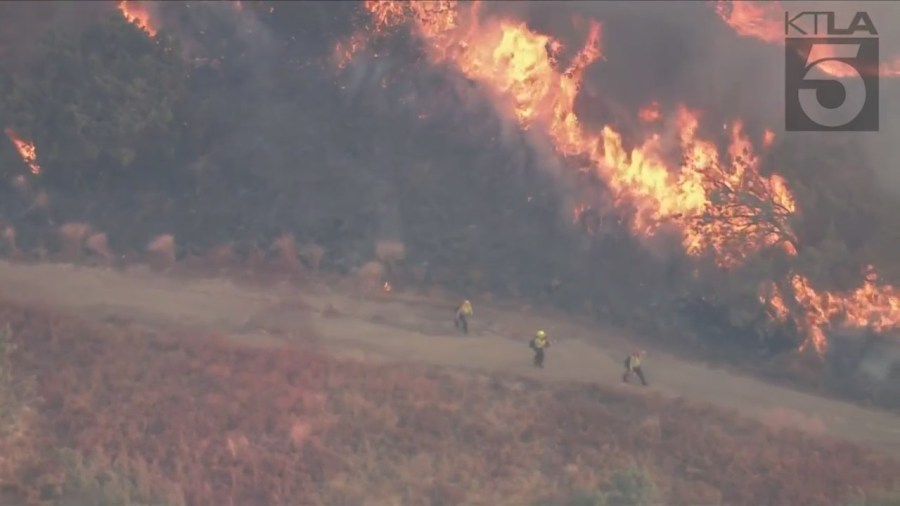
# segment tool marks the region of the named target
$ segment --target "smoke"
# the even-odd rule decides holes
[[[783,53],[780,48],[739,39],[706,4],[698,2],[568,2],[563,3],[493,3],[496,10],[525,19],[534,29],[548,33],[560,39],[566,47],[577,47],[583,43],[587,19],[602,22],[602,51],[605,59],[594,64],[586,74],[581,103],[580,118],[590,124],[610,124],[627,131],[637,110],[655,101],[661,104],[663,113],[672,111],[680,104],[705,111],[710,115],[708,123],[720,125],[722,119],[742,117],[753,134],[755,128],[782,124],[782,99]]]
[[[580,99],[580,120],[595,125],[612,124],[625,133],[634,128],[634,111],[656,100],[664,113],[681,104],[704,111],[705,134],[715,136],[717,126],[728,120],[742,118],[751,137],[759,140],[764,128],[773,130],[781,141],[809,147],[812,151],[831,142],[842,143],[848,140],[865,148],[866,159],[858,162],[873,169],[890,190],[900,193],[900,170],[895,168],[900,148],[896,141],[900,130],[900,78],[881,78],[881,127],[879,132],[820,135],[784,132],[784,46],[739,35],[718,17],[708,3],[694,2],[567,2],[563,4],[535,2],[523,3],[491,3],[493,14],[509,14],[527,20],[532,27],[558,37],[568,46],[578,46],[583,38],[583,19],[597,19],[603,23],[603,61],[594,64],[587,74]],[[800,1],[784,4],[791,12],[835,10],[838,25],[849,22],[856,11],[867,11],[878,29],[882,63],[900,61],[900,12],[891,4],[884,2],[825,3]]]
[[[866,156],[858,165],[873,169],[884,189],[893,192],[895,197],[900,195],[900,172],[897,168],[896,161],[900,155],[900,146],[896,141],[900,133],[900,76],[889,77],[883,76],[880,80],[880,130],[876,132],[863,132],[844,135],[863,149]],[[856,2],[821,2],[799,1],[784,4],[791,12],[814,11],[836,11],[836,25],[843,26],[850,22],[855,12],[866,11],[878,30],[881,65],[887,64],[900,70],[900,12],[895,5],[887,2],[864,1]],[[789,133],[785,139],[809,139],[810,135],[802,133]],[[823,137],[816,142],[829,143],[828,139]],[[863,167],[848,167],[848,170],[857,170]]]
[[[439,179],[431,173],[450,171],[449,179],[470,179],[468,185],[487,185],[487,179],[539,167],[565,184],[552,188],[569,225],[575,205],[587,202],[604,217],[613,216],[611,202],[572,167],[579,160],[563,160],[534,132],[523,132],[513,119],[495,114],[483,89],[447,68],[429,66],[424,60],[417,60],[411,39],[401,37],[386,51],[361,51],[342,75],[333,64],[333,44],[353,34],[356,2],[247,2],[238,10],[233,2],[153,3],[162,29],[177,36],[195,77],[196,116],[217,118],[217,130],[200,135],[195,154],[196,166],[212,173],[198,182],[197,193],[223,195],[222,220],[234,228],[222,230],[223,239],[251,228],[273,240],[288,229],[304,230],[297,238],[301,243],[333,235],[359,234],[367,243],[367,254],[360,245],[351,255],[366,256],[375,240],[411,241],[419,217],[411,204],[417,198],[404,192],[405,178]],[[642,133],[635,112],[654,100],[670,115],[680,103],[704,111],[702,136],[724,140],[723,121],[742,118],[752,139],[760,140],[763,128],[773,128],[788,143],[792,137],[783,135],[783,47],[736,35],[707,4],[696,2],[485,2],[483,16],[512,16],[564,42],[563,62],[584,44],[590,20],[602,21],[603,59],[589,67],[577,104],[580,120],[590,127],[610,124],[627,135]],[[328,174],[341,174],[356,198],[351,204],[310,188]],[[870,162],[885,167],[894,147],[891,135],[867,136]],[[893,25],[872,14],[882,34],[882,53],[889,53],[888,32]],[[203,90],[205,74],[214,75],[215,89]],[[530,200],[537,192],[504,188],[510,195],[519,191]],[[883,135],[895,120],[883,116]],[[265,207],[259,216],[241,211]],[[441,206],[462,207],[456,201],[440,202]],[[883,96],[883,115],[889,106],[890,101]],[[511,171],[500,172],[497,159]],[[815,150],[821,136],[808,143]],[[470,143],[458,139],[467,135],[475,139]]]

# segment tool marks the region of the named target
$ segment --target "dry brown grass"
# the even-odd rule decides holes
[[[14,442],[0,438],[0,481],[7,496],[36,505],[41,492],[55,503],[72,479],[52,449],[67,447],[80,456],[100,452],[111,463],[168,494],[182,493],[186,505],[231,504],[436,504],[500,505],[561,504],[577,491],[608,489],[623,469],[640,462],[655,478],[666,504],[828,504],[861,491],[888,490],[900,480],[900,464],[852,445],[810,436],[790,429],[775,432],[758,423],[699,404],[582,385],[550,386],[529,381],[439,371],[423,367],[343,361],[309,350],[242,347],[220,339],[158,334],[134,328],[101,326],[27,307],[0,303],[0,323],[10,323],[9,356],[17,391],[31,393],[33,417]]]
[[[776,407],[768,410],[763,414],[762,420],[764,424],[776,430],[790,428],[802,428],[806,431],[816,434],[824,435],[827,431],[823,421],[814,415],[806,415],[798,411],[787,408]]]

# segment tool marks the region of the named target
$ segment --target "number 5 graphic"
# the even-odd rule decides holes
[[[840,127],[853,121],[862,111],[866,103],[867,97],[866,83],[858,69],[841,59],[856,59],[861,45],[857,43],[839,44],[817,43],[811,47],[806,60],[804,77],[805,87],[798,90],[799,105],[809,119],[824,127]],[[819,101],[818,92],[829,86],[834,86],[834,82],[844,88],[844,100],[839,106],[832,108],[826,107]],[[809,77],[817,68],[824,76]],[[840,80],[834,76],[840,76]]]

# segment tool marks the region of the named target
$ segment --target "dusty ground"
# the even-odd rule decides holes
[[[391,293],[369,298],[355,297],[347,286],[318,284],[300,289],[287,283],[264,287],[240,284],[224,279],[200,279],[154,274],[144,267],[122,271],[57,264],[24,265],[0,261],[0,296],[76,311],[81,315],[100,319],[115,318],[139,321],[146,324],[189,326],[256,342],[291,341],[293,325],[311,321],[323,343],[336,352],[350,353],[375,359],[394,359],[537,376],[552,380],[618,383],[622,359],[631,347],[626,337],[551,314],[539,314],[527,308],[502,307],[474,301],[476,310],[472,336],[463,339],[456,334],[451,320],[453,301]],[[664,393],[713,403],[740,411],[773,424],[787,424],[900,453],[900,416],[876,411],[775,386],[754,379],[680,360],[651,349],[644,363],[653,389]],[[532,371],[527,340],[539,325],[554,339],[545,371]],[[337,313],[323,310],[330,305]]]

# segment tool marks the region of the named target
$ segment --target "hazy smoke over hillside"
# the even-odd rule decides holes
[[[134,134],[143,146],[113,146],[101,157],[103,137],[88,140],[80,165],[48,125],[57,111],[21,101],[9,107],[10,126],[35,141],[46,175],[36,182],[49,196],[48,222],[83,221],[108,232],[112,249],[146,243],[148,234],[172,234],[184,250],[195,253],[229,241],[266,248],[285,232],[327,246],[326,264],[349,271],[370,260],[377,241],[405,242],[410,263],[432,265],[434,277],[460,291],[553,297],[562,307],[585,307],[610,319],[651,299],[654,305],[721,286],[725,277],[742,290],[725,301],[753,308],[736,320],[747,328],[754,317],[792,325],[822,353],[829,320],[843,318],[856,327],[888,328],[900,309],[889,306],[895,293],[882,286],[900,272],[890,259],[893,243],[884,240],[890,208],[870,174],[900,187],[896,169],[896,79],[882,78],[882,132],[875,134],[791,134],[783,132],[784,49],[777,38],[753,37],[728,24],[712,4],[695,2],[518,2],[378,4],[315,2],[96,3],[76,14],[65,4],[4,7],[2,56],[47,77],[56,75],[9,47],[35,44],[46,34],[74,33],[120,15],[145,32],[130,35],[128,50],[177,54],[159,81],[173,84],[171,100],[154,136]],[[883,60],[900,56],[900,35],[893,31],[895,10],[874,2],[868,9],[881,33]],[[96,124],[116,118],[106,137],[142,121],[84,107],[78,120],[96,113]],[[888,275],[869,284],[876,294],[830,296],[859,288],[867,262]],[[81,63],[99,61],[90,52],[102,29],[68,43],[86,55]],[[117,212],[135,201],[148,210],[125,219]],[[142,78],[127,75],[136,65],[118,69],[135,88]],[[865,146],[865,159],[853,158],[852,147]],[[113,177],[95,175],[118,164]],[[761,296],[768,316],[757,316]],[[876,318],[870,306],[889,310]]]

